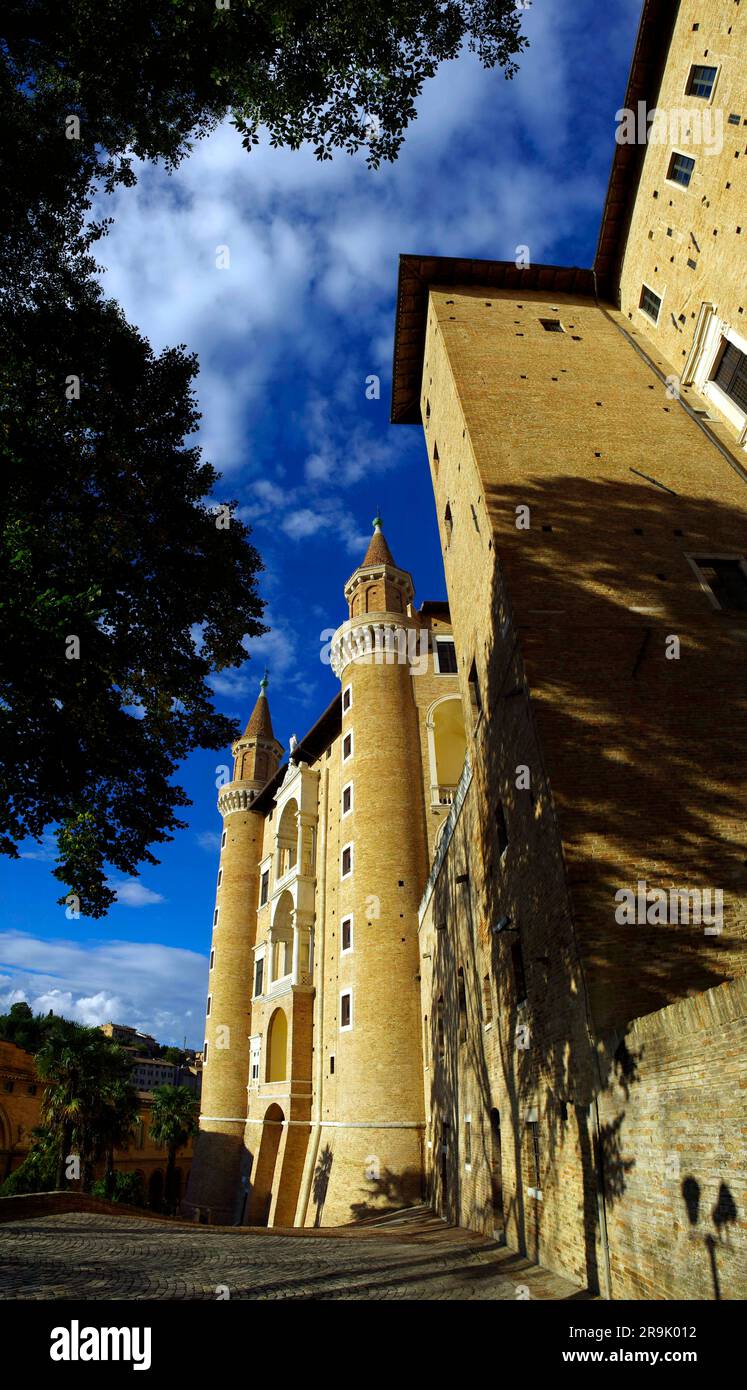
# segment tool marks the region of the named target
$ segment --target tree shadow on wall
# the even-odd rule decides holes
[[[354,1221],[373,1216],[381,1216],[408,1208],[422,1201],[423,1193],[422,1169],[406,1169],[399,1173],[385,1167],[377,1177],[368,1180],[368,1186],[365,1190],[365,1200],[351,1204],[351,1211]]]
[[[313,1199],[316,1207],[314,1222],[314,1227],[321,1227],[323,1212],[329,1185],[333,1160],[332,1150],[329,1144],[325,1144],[318,1159],[313,1177],[312,1190]]]
[[[744,787],[747,783],[747,646],[729,635],[735,617],[715,611],[698,585],[684,554],[743,553],[744,542],[734,510],[715,501],[664,493],[655,488],[572,476],[487,487],[485,501],[495,526],[500,565],[476,535],[481,562],[492,565],[492,633],[486,646],[482,728],[476,729],[472,786],[432,896],[435,931],[433,1000],[443,997],[444,1039],[440,1046],[434,1005],[430,1022],[435,1197],[444,1212],[454,1214],[459,1198],[460,1073],[472,1072],[486,1116],[499,1103],[494,1082],[499,1072],[508,1107],[502,1130],[513,1151],[517,1190],[504,1201],[504,1219],[517,1231],[521,1251],[539,1257],[542,1204],[525,1193],[525,1175],[533,1167],[526,1114],[539,1099],[545,1175],[567,1160],[571,1140],[582,1174],[586,1278],[590,1288],[599,1288],[600,1191],[610,1208],[620,1201],[635,1161],[624,1145],[626,1104],[641,1081],[644,1047],[628,1045],[631,1020],[734,977],[744,966],[743,922],[747,892]],[[666,887],[724,887],[724,935],[707,936],[697,923],[616,925],[615,893],[645,877],[658,887],[660,861],[667,865]],[[521,940],[528,1004],[522,1006],[511,944]],[[484,1165],[492,1164],[488,1125],[472,1125]],[[532,528],[518,539],[513,519],[518,505],[531,506]],[[598,1097],[614,1091],[617,1111],[613,1120],[599,1119]],[[495,807],[500,799],[509,829],[509,845],[502,847]],[[487,1035],[485,978],[498,1005]],[[679,635],[680,660],[665,659],[665,637]],[[531,768],[531,786],[517,788],[518,762]],[[472,815],[472,841],[460,840],[460,824]],[[522,1024],[529,1024],[529,1046],[516,1046]],[[460,1008],[457,971],[462,968],[465,988]],[[484,894],[475,893],[474,878],[485,877]],[[640,594],[630,583],[640,573]],[[454,923],[467,922],[458,938]]]

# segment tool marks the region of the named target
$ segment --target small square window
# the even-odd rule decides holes
[[[437,638],[435,646],[437,663],[437,670],[439,674],[456,674],[458,669],[454,640],[450,638]]]
[[[541,318],[540,322],[544,330],[548,332],[561,333],[565,331],[559,319],[547,319]]]
[[[341,920],[341,952],[346,953],[352,950],[353,944],[353,919],[351,915]]]
[[[691,65],[686,88],[687,95],[705,99],[710,98],[714,86],[717,73],[717,68],[713,66]]]
[[[342,709],[343,713],[348,712],[351,707],[352,701],[352,685],[347,685],[342,692]]]
[[[642,287],[639,305],[640,310],[655,323],[657,323],[661,307],[662,299],[645,284]]]
[[[695,160],[688,156],[675,152],[671,156],[667,174],[667,179],[684,187],[689,187],[695,166]]]
[[[708,557],[697,556],[693,558],[699,575],[707,586],[720,609],[738,611],[747,611],[747,563],[742,558]]]
[[[340,1000],[340,1028],[343,1030],[352,1028],[352,991],[348,990],[341,993]]]
[[[343,740],[343,746],[342,757],[343,761],[347,761],[352,756],[353,750],[353,735],[352,732],[346,734]]]

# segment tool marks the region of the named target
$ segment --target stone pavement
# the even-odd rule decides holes
[[[0,1226],[0,1299],[216,1300],[225,1287],[231,1299],[504,1299],[569,1300],[590,1297],[574,1285],[475,1233],[448,1227],[427,1212],[354,1227],[287,1233],[246,1228],[215,1228],[88,1212],[68,1212],[34,1219],[19,1219]]]

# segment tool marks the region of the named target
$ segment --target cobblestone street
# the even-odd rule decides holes
[[[329,1232],[278,1233],[228,1228],[215,1229],[88,1212],[72,1212],[33,1219],[20,1219],[0,1226],[0,1299],[215,1300],[226,1287],[231,1299],[515,1299],[560,1300],[589,1298],[571,1283],[472,1233],[448,1228],[429,1216],[379,1227]]]

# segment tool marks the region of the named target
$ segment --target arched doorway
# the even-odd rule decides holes
[[[247,1218],[249,1225],[268,1225],[272,1201],[274,1175],[285,1119],[283,1112],[276,1103],[268,1108],[264,1118],[262,1134]]]
[[[283,1081],[287,1079],[287,1052],[288,1034],[287,1019],[283,1009],[277,1008],[270,1021],[268,1032],[266,1068],[266,1082]]]
[[[151,1173],[148,1185],[148,1204],[151,1209],[156,1211],[160,1210],[163,1202],[164,1180],[164,1175],[162,1171],[157,1169]]]
[[[293,922],[294,902],[290,892],[286,889],[281,895],[276,906],[270,933],[270,981],[273,982],[290,977],[292,973],[293,957]]]
[[[491,1190],[494,1232],[496,1236],[504,1237],[504,1221],[502,1179],[502,1152],[500,1115],[498,1109],[494,1108],[490,1110],[491,1140]]]

